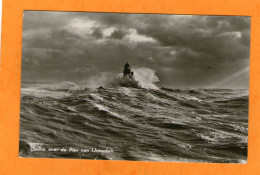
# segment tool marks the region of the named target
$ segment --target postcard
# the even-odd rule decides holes
[[[22,41],[22,71],[19,143],[19,156],[25,158],[46,158],[144,161],[167,162],[233,163],[247,164],[248,142],[249,73],[251,17],[245,16],[222,16],[155,14],[117,13],[71,12],[51,11],[24,11]]]

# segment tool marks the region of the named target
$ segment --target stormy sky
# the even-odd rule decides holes
[[[23,22],[22,65],[22,81],[67,81],[78,82],[86,80],[102,72],[117,73],[121,73],[124,65],[128,61],[133,68],[147,68],[155,70],[160,80],[159,85],[168,87],[185,88],[248,88],[249,78],[250,36],[250,17],[232,16],[206,16],[184,15],[138,14],[106,13],[66,12],[25,11]]]

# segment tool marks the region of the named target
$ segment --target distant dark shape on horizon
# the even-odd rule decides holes
[[[129,63],[128,64],[128,60],[124,66],[123,74],[123,78],[128,78],[126,77],[130,78],[133,78],[134,73],[131,69],[131,67]]]

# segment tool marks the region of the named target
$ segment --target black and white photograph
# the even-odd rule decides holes
[[[143,161],[166,162],[225,163],[247,164],[248,138],[249,78],[250,50],[250,38],[251,18],[247,16],[221,16],[199,15],[155,14],[79,12],[44,11],[23,11],[21,88],[19,142],[19,157],[24,158],[88,159],[96,160]]]

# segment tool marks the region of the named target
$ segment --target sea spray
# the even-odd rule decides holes
[[[66,96],[70,96],[72,91],[74,92],[74,91],[79,89],[79,86],[76,84],[72,82],[62,82],[58,83],[28,83],[23,85],[23,88],[21,88],[21,91],[23,95],[28,95],[36,97],[45,97],[60,98]]]
[[[133,69],[134,73],[134,77],[139,83],[141,87],[149,89],[159,89],[156,85],[155,83],[159,81],[159,79],[156,75],[154,70],[147,68],[136,68],[138,69]]]
[[[107,87],[129,87],[138,88],[155,89],[159,89],[156,85],[155,83],[159,81],[159,78],[155,75],[155,71],[151,69],[147,68],[137,68],[132,70],[135,72],[133,78],[122,78],[122,74],[114,73],[102,72],[96,75],[91,77],[87,80],[87,84],[91,85],[93,87],[98,87],[102,85],[102,86]]]

